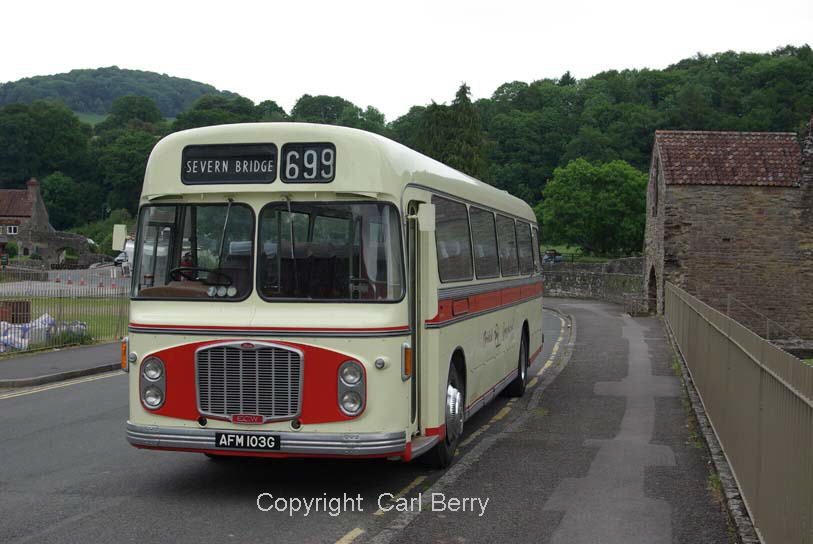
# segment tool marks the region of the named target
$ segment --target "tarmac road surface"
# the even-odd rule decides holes
[[[732,542],[722,510],[709,493],[705,450],[692,445],[678,381],[670,367],[671,355],[658,319],[622,317],[620,308],[599,302],[545,299],[545,303],[573,316],[576,326],[575,345],[567,322],[549,309],[544,312],[546,346],[531,368],[532,385],[521,400],[499,398],[468,421],[456,463],[446,471],[434,471],[420,464],[370,460],[282,460],[238,459],[213,462],[201,454],[139,450],[126,444],[123,425],[127,417],[126,376],[117,372],[28,389],[0,391],[0,542],[141,542],[277,542],[281,543],[318,542],[513,542],[588,543]],[[329,511],[341,501],[341,513]]]

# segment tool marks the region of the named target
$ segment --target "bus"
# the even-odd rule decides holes
[[[122,368],[129,373],[129,418],[126,425],[127,441],[140,448],[197,452],[219,460],[226,456],[386,458],[407,461],[421,456],[437,468],[450,465],[467,419],[500,393],[519,397],[525,392],[530,362],[542,348],[542,287],[538,227],[533,211],[525,202],[381,136],[356,129],[301,123],[253,123],[199,128],[171,134],[157,143],[149,158],[140,199],[132,277],[128,336],[122,342]]]

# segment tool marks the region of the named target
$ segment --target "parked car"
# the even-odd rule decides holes
[[[543,256],[542,261],[544,263],[557,263],[564,262],[564,256],[554,249],[546,249]]]

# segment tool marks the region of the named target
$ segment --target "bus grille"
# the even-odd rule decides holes
[[[281,347],[247,343],[204,348],[196,352],[196,375],[199,410],[205,415],[228,418],[237,414],[262,415],[265,420],[294,418],[300,414],[302,383],[302,357],[299,352]]]

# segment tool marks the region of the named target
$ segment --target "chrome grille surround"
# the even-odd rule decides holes
[[[236,341],[203,346],[195,351],[195,376],[198,412],[202,415],[218,419],[231,420],[232,416],[240,414],[262,416],[263,422],[293,419],[301,415],[304,357],[302,351],[291,347],[267,342],[247,341]]]

